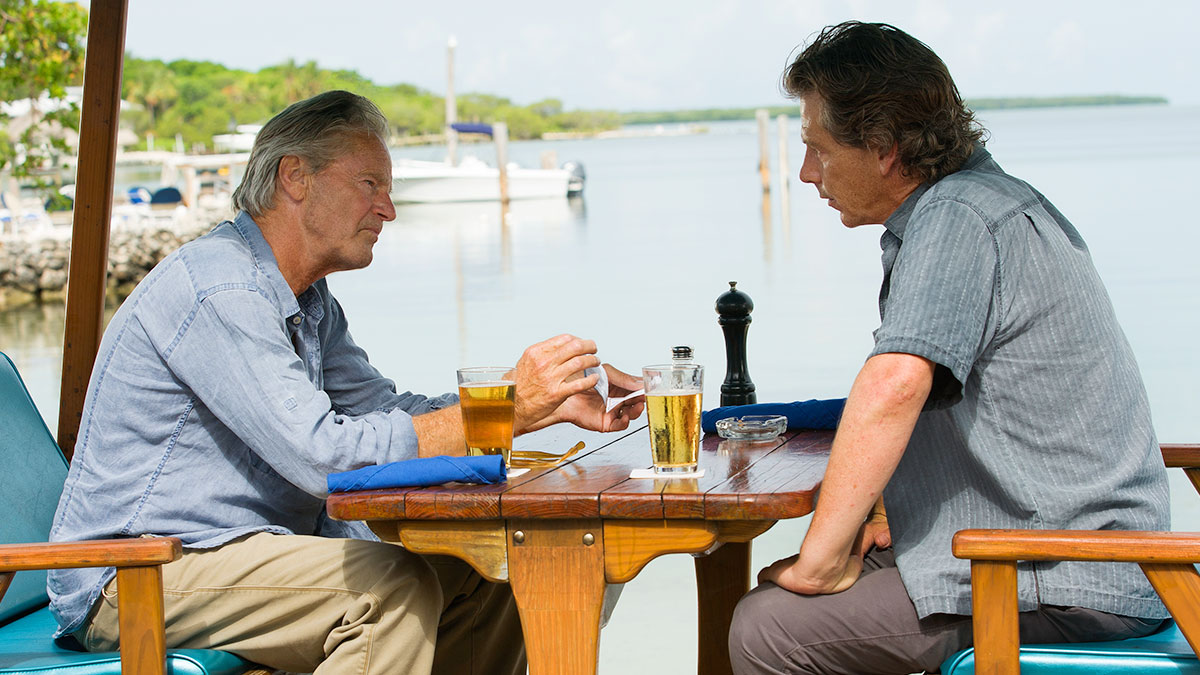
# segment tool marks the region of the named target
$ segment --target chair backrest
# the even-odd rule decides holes
[[[67,462],[41,417],[11,360],[0,351],[0,543],[26,543],[47,541],[53,518],[67,473]],[[48,602],[45,572],[22,572],[16,575],[0,603],[0,625]]]

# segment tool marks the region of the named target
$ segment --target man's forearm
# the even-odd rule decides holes
[[[838,575],[845,566],[857,533],[881,495],[904,451],[931,387],[934,364],[923,358],[907,354],[882,354],[869,359],[857,377],[847,401],[834,443],[813,520],[802,547],[798,570],[806,577],[825,579]]]
[[[454,405],[442,409],[419,415],[413,417],[413,424],[418,440],[418,456],[425,457],[439,455],[452,455],[461,456],[465,454],[465,440],[463,434],[460,405]]]

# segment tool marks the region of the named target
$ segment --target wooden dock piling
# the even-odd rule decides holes
[[[764,193],[770,193],[769,149],[768,138],[769,112],[765,109],[757,109],[756,116],[758,127],[758,131],[760,154],[759,169],[762,185],[762,189]]]
[[[788,157],[788,117],[784,113],[777,116],[778,132],[778,144],[779,160],[778,167],[780,198],[780,214],[783,233],[783,243],[785,252],[790,250],[790,171]]]
[[[507,124],[503,122],[498,122],[493,125],[493,133],[497,156],[497,165],[499,176],[499,186],[501,203],[506,206],[509,202],[509,189],[507,169],[507,149],[508,135]]]

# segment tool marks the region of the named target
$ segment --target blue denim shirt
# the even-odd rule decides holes
[[[919,615],[971,613],[969,564],[951,555],[953,533],[968,528],[1169,530],[1168,484],[1152,423],[1148,399],[1136,361],[1080,233],[1053,205],[1029,185],[1005,173],[984,148],[978,146],[962,170],[916,190],[886,222],[882,242],[884,273],[880,299],[881,322],[872,354],[909,352],[937,363],[932,392],[884,494],[898,569]],[[1141,571],[1133,564],[1067,562],[1019,564],[1018,597],[1021,611],[1044,605],[1080,606],[1128,616],[1163,618],[1167,614]]]
[[[397,394],[394,384],[376,370],[350,336],[342,309],[322,279],[296,297],[282,276],[271,249],[252,218],[243,212],[165,258],[123,303],[106,329],[91,376],[74,455],[51,533],[51,541],[150,536],[179,536],[186,549],[212,548],[254,531],[370,537],[363,524],[331,521],[324,515],[325,474],[416,457],[417,443],[411,416],[454,403],[453,394],[434,399],[410,393]],[[47,586],[61,635],[79,629],[114,569],[52,570]]]

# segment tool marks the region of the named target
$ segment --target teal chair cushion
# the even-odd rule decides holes
[[[118,652],[91,653],[68,650],[57,645],[50,637],[56,629],[56,624],[48,608],[43,608],[0,628],[0,675],[28,674],[120,675],[120,661]],[[252,667],[251,663],[227,652],[197,649],[168,650],[167,675],[237,675]]]
[[[1176,625],[1172,621],[1166,628],[1149,636],[1121,641],[1088,643],[1023,645],[1020,650],[1021,675],[1100,675],[1113,674],[1148,675],[1173,674],[1200,675],[1200,662]],[[974,649],[967,649],[954,654],[941,665],[942,675],[974,675]]]

